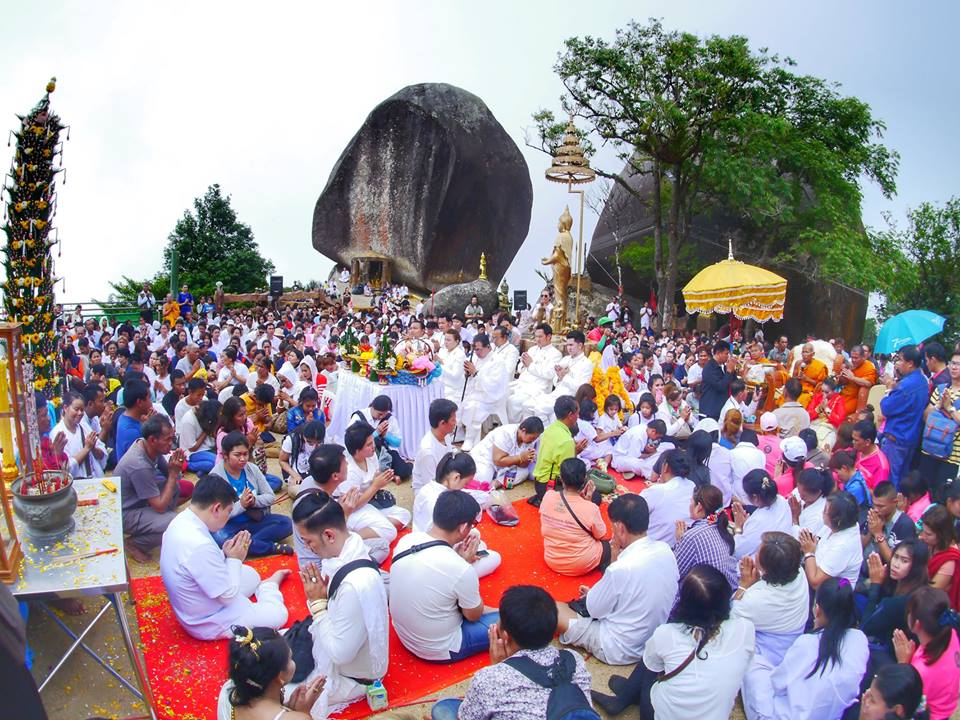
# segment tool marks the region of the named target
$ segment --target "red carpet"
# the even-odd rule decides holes
[[[135,601],[147,671],[156,700],[159,717],[180,720],[215,720],[217,696],[226,676],[226,641],[204,642],[190,638],[175,619],[160,577],[132,579],[131,590]],[[599,577],[598,573],[580,577],[565,577],[552,572],[543,561],[543,547],[537,510],[521,501],[515,504],[521,521],[516,527],[497,526],[485,518],[479,527],[485,542],[503,556],[502,565],[493,574],[481,580],[481,593],[486,604],[496,607],[504,590],[515,584],[534,584],[543,587],[560,601],[575,598],[581,584],[593,585]],[[486,653],[452,665],[438,665],[421,661],[405,650],[391,628],[389,671],[384,681],[391,707],[403,706],[421,698],[429,698],[445,688],[471,676],[476,670],[489,664]],[[299,578],[290,578],[281,586],[292,621],[307,616],[305,597]],[[254,560],[250,563],[264,577],[281,568],[296,570],[296,560],[291,557],[271,557]],[[371,713],[362,699],[340,714],[340,718],[363,718]],[[630,491],[639,491],[645,485],[641,482],[622,482]]]

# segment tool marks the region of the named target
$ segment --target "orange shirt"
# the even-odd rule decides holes
[[[859,394],[862,386],[849,382],[842,385],[840,392],[843,397],[847,415],[856,411],[859,400]],[[865,360],[859,367],[852,369],[853,374],[860,379],[869,380],[871,386],[877,384],[878,380],[878,374],[875,366],[871,361]]]
[[[544,557],[548,567],[560,574],[571,576],[583,575],[596,568],[602,557],[602,546],[600,540],[608,533],[598,505],[577,495],[566,494],[567,501],[581,523],[590,530],[591,534],[586,533],[573,518],[556,490],[548,490],[544,496],[540,509],[541,528],[544,544]]]

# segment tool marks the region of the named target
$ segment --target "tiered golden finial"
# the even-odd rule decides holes
[[[561,146],[556,151],[553,158],[553,165],[545,171],[546,179],[555,182],[570,184],[580,184],[592,182],[596,175],[585,156],[571,116],[565,132]]]

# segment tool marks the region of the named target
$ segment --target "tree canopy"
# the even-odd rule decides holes
[[[792,72],[793,62],[751,47],[741,36],[700,38],[690,33],[665,30],[657,19],[643,25],[633,21],[609,42],[594,37],[568,38],[554,68],[566,88],[560,105],[588,125],[587,135],[613,147],[620,162],[627,165],[626,179],[617,168],[594,168],[636,196],[628,176],[648,173],[661,191],[640,199],[651,204],[653,261],[664,325],[671,325],[682,249],[690,241],[693,218],[707,207],[719,207],[740,221],[739,249],[754,262],[793,263],[813,275],[823,274],[863,288],[889,273],[889,258],[878,256],[860,222],[861,182],[875,182],[887,197],[894,193],[898,156],[880,143],[884,127],[860,99],[841,96],[836,85]],[[534,114],[541,150],[554,151],[565,126],[547,109]]]
[[[888,219],[888,228],[875,234],[874,244],[899,253],[896,269],[881,287],[885,300],[879,309],[880,320],[910,309],[926,309],[946,317],[943,334],[946,338],[957,339],[960,328],[960,273],[956,272],[960,264],[960,198],[954,197],[942,205],[926,202],[908,212],[906,228],[899,228]]]
[[[228,196],[222,195],[219,184],[212,184],[203,197],[194,199],[193,211],[186,210],[168,237],[168,242],[164,252],[164,270],[167,275],[171,274],[174,252],[176,252],[180,282],[189,285],[193,294],[213,294],[217,280],[221,281],[228,292],[239,293],[251,292],[266,285],[266,276],[274,270],[274,264],[262,256],[250,227],[239,221]]]

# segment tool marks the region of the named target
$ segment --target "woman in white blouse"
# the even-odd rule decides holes
[[[857,583],[863,557],[858,522],[859,510],[857,502],[851,494],[840,490],[827,498],[823,514],[823,518],[826,529],[825,534],[819,539],[808,530],[801,529],[798,538],[804,554],[802,564],[810,586],[816,589],[830,577],[843,578],[852,583]]]
[[[755,507],[754,511],[748,515],[745,506],[738,500],[734,500],[732,505],[734,522],[735,555],[738,559],[756,553],[761,544],[763,533],[774,531],[790,533],[792,526],[792,517],[789,505],[785,499],[779,495],[776,485],[769,473],[762,469],[754,469],[743,478],[743,488],[749,503]]]
[[[745,714],[749,720],[771,717],[772,713],[772,700],[771,673],[782,661],[784,656],[803,631],[809,615],[809,589],[805,574],[799,568],[802,552],[798,541],[785,532],[768,532],[763,535],[761,546],[755,559],[747,555],[741,559],[739,586],[734,595],[732,614],[753,622],[756,633],[756,645],[755,654],[744,678],[741,690]]]
[[[68,470],[73,478],[103,477],[102,465],[106,458],[106,449],[96,432],[86,431],[81,426],[85,404],[82,396],[72,392],[66,392],[63,397],[63,416],[50,432],[50,437],[55,438],[63,432],[67,440],[64,450],[69,459]]]
[[[617,686],[621,689],[614,697],[592,692],[594,703],[611,715],[619,714],[629,704],[639,704],[641,718],[661,720],[728,720],[740,685],[754,652],[755,640],[753,623],[740,617],[731,617],[730,586],[723,574],[711,565],[698,565],[689,572],[680,587],[677,602],[667,622],[657,628],[645,645],[642,662],[637,665],[630,677]]]
[[[799,637],[787,652],[781,663],[771,674],[773,692],[773,719],[778,720],[839,720],[848,706],[856,701],[869,656],[868,639],[857,629],[852,584],[844,578],[829,578],[822,583],[817,591],[813,610],[814,620],[814,632]]]
[[[808,530],[816,537],[821,537],[827,530],[823,517],[826,504],[826,499],[834,489],[832,474],[828,471],[812,468],[808,468],[801,471],[796,487],[787,499],[790,506],[793,520],[793,536],[799,539],[799,534],[802,529]]]

